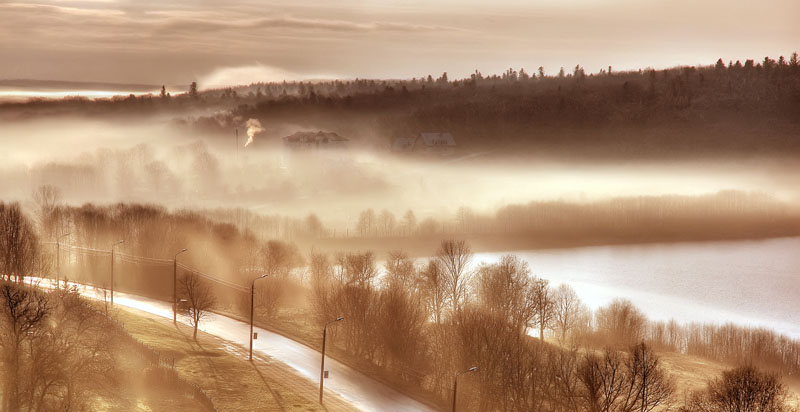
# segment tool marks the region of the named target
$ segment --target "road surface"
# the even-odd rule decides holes
[[[325,381],[325,388],[339,394],[356,408],[363,411],[392,412],[435,411],[435,410],[363,374],[348,367],[333,359],[326,357],[325,364],[330,376]],[[254,341],[254,351],[273,358],[286,364],[310,380],[319,383],[320,353],[302,344],[278,334],[257,327],[253,330],[258,333],[258,339]],[[200,324],[198,329],[205,332],[248,348],[249,324],[217,314],[209,314]],[[114,304],[137,309],[166,318],[172,318],[171,305],[167,302],[119,292],[114,292]],[[103,292],[87,285],[73,284],[83,296],[103,300]],[[47,280],[25,278],[44,287],[51,286]],[[178,320],[188,325],[188,318],[179,315]]]

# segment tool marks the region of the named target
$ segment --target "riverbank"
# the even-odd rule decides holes
[[[418,237],[356,238],[330,238],[311,240],[298,240],[297,245],[302,250],[331,253],[340,252],[359,252],[372,251],[380,256],[392,251],[402,250],[413,257],[424,257],[434,255],[443,239],[457,239],[467,241],[474,253],[496,253],[526,250],[545,250],[568,249],[597,246],[622,246],[691,243],[731,242],[788,238],[800,236],[800,230],[791,229],[759,234],[744,234],[740,236],[728,236],[722,237],[711,234],[690,236],[679,234],[668,236],[649,237],[643,236],[623,238],[619,237],[598,235],[587,237],[567,236],[560,238],[542,238],[529,235],[513,234],[471,234],[455,233],[442,235]]]

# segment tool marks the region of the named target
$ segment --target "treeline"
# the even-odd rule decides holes
[[[499,75],[485,75],[477,71],[467,79],[449,79],[446,73],[405,80],[369,80],[259,83],[243,87],[204,91],[189,89],[185,94],[133,96],[108,100],[71,99],[0,105],[0,112],[25,112],[29,117],[49,113],[138,113],[149,115],[164,110],[182,113],[198,107],[218,109],[215,115],[179,121],[199,133],[214,131],[228,139],[233,128],[245,129],[244,122],[253,117],[266,124],[287,124],[332,131],[386,150],[395,138],[413,136],[422,131],[445,131],[453,133],[461,150],[506,148],[516,153],[521,149],[536,153],[663,157],[675,154],[697,156],[706,154],[763,152],[777,154],[800,149],[797,136],[800,105],[800,69],[795,52],[790,57],[724,62],[702,66],[681,66],[661,70],[615,71],[610,67],[590,74],[579,65],[553,74],[538,70],[510,69]],[[756,129],[758,136],[746,131]]]
[[[523,236],[541,244],[569,244],[576,241],[621,242],[722,239],[797,235],[800,231],[800,214],[792,206],[764,193],[735,191],[728,190],[712,194],[695,196],[675,195],[624,197],[587,202],[549,201],[535,201],[524,204],[513,204],[501,207],[492,213],[479,212],[469,207],[460,207],[449,217],[419,216],[411,209],[399,213],[386,209],[363,209],[351,227],[340,227],[313,214],[298,218],[276,215],[260,215],[244,209],[225,209],[203,210],[198,213],[218,221],[232,224],[242,230],[246,228],[261,236],[314,244],[315,240],[330,240],[354,238],[372,239],[433,238],[488,235]]]
[[[295,246],[267,242],[264,236],[274,237],[269,225],[257,228],[265,230],[257,236],[246,225],[240,228],[230,223],[220,222],[195,211],[179,210],[172,212],[161,206],[142,204],[126,204],[69,206],[61,203],[58,196],[58,191],[51,187],[43,186],[34,195],[34,206],[31,211],[43,241],[48,242],[47,251],[55,252],[56,242],[63,246],[73,245],[78,246],[93,258],[99,256],[109,256],[112,245],[116,245],[116,252],[125,255],[172,261],[175,254],[186,247],[190,252],[182,256],[180,261],[211,273],[216,273],[229,280],[239,280],[243,274],[263,265],[264,254],[277,253],[273,249],[280,248],[281,252],[298,256],[292,264],[302,263]],[[88,264],[96,264],[95,260],[88,260]],[[125,243],[117,244],[121,239]]]
[[[425,218],[418,221],[412,210],[406,211],[400,219],[387,209],[377,212],[372,209],[363,210],[348,236],[370,238],[415,237],[431,237],[502,234],[525,235],[542,242],[549,240],[566,241],[578,239],[600,241],[628,241],[714,239],[794,235],[800,233],[800,215],[789,205],[781,202],[766,194],[734,191],[722,191],[712,195],[692,196],[673,195],[626,197],[583,203],[559,201],[540,201],[504,206],[492,214],[479,213],[468,207],[460,207],[450,219]]]
[[[562,75],[529,76],[512,69],[501,76],[484,76],[478,72],[469,79],[451,81],[446,78],[377,83],[378,90],[339,95],[335,86],[314,85],[298,91],[297,96],[284,95],[241,104],[229,114],[196,121],[197,129],[236,127],[237,119],[257,118],[266,123],[287,122],[336,131],[340,134],[374,142],[376,146],[388,149],[393,138],[413,136],[422,131],[446,131],[454,134],[460,150],[502,149],[543,153],[595,154],[619,156],[663,156],[677,153],[694,156],[712,153],[754,151],[778,153],[782,150],[798,150],[796,115],[800,109],[800,71],[794,59],[767,59],[759,64],[691,67],[589,74],[579,67]],[[758,125],[761,138],[757,146],[753,146],[754,135],[742,132],[742,124]],[[378,130],[381,141],[372,140]]]

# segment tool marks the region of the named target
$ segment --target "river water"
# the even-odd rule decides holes
[[[762,326],[800,339],[800,237],[761,240],[583,247],[579,248],[475,254],[474,262],[496,262],[503,254],[512,253],[526,260],[535,275],[549,280],[553,286],[563,283],[571,285],[586,304],[594,310],[617,297],[629,299],[647,314],[650,319],[661,320],[675,319],[682,322],[705,322],[722,323],[730,321],[741,325]]]

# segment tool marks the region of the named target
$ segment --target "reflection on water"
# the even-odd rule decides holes
[[[596,308],[616,297],[629,298],[652,319],[674,319],[684,322],[732,322],[743,325],[767,327],[796,338],[800,338],[800,238],[782,238],[768,240],[587,247],[570,249],[512,252],[528,261],[534,274],[547,279],[553,284],[567,283],[573,286],[581,298],[592,308]],[[476,255],[475,262],[495,262],[503,253],[482,253]]]

